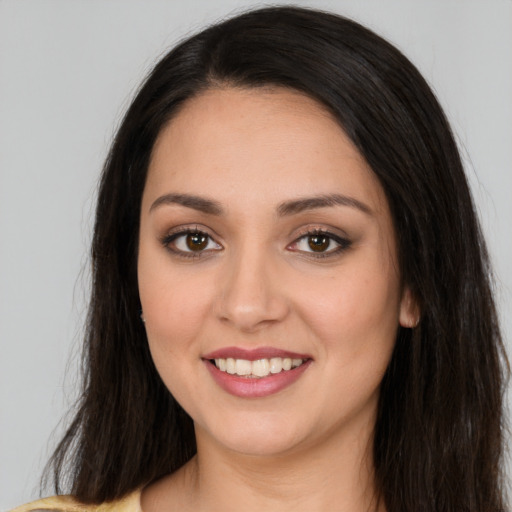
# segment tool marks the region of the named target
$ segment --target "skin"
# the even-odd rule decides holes
[[[413,327],[418,316],[408,290],[402,287],[397,266],[394,229],[384,193],[376,177],[334,119],[319,103],[299,93],[284,89],[252,89],[213,88],[192,99],[164,129],[155,144],[142,201],[138,267],[140,296],[151,353],[164,383],[194,420],[199,454],[179,471],[147,487],[141,496],[144,512],[176,508],[180,510],[319,510],[356,511],[375,510],[371,447],[380,384],[391,356],[398,326]],[[220,388],[212,378],[201,356],[229,345],[246,348],[269,346],[310,355],[312,362],[296,383],[270,396],[247,399],[233,396]],[[284,202],[339,193],[364,207],[337,204],[284,213],[278,209]],[[186,194],[214,200],[222,212],[200,212],[197,208],[158,199],[167,194]],[[186,234],[168,239],[186,228],[208,234],[206,249],[193,252],[188,248]],[[342,244],[328,238],[326,251],[313,252],[307,233],[322,230],[333,234]]]

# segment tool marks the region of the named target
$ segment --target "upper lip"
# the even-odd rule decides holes
[[[303,359],[311,359],[310,355],[293,352],[272,347],[260,347],[252,349],[247,349],[239,347],[225,347],[211,352],[201,357],[204,359],[210,360],[215,359],[225,359],[229,358],[238,359],[242,359],[252,361],[263,359],[280,358]]]

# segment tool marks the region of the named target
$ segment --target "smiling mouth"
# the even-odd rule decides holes
[[[208,360],[222,372],[232,375],[252,379],[258,379],[290,371],[303,365],[309,359],[272,357],[274,358],[253,360],[228,358],[217,358]]]

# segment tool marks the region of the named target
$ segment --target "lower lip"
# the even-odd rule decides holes
[[[225,391],[235,396],[245,398],[256,398],[265,397],[276,393],[289,386],[299,379],[309,366],[312,360],[308,360],[296,368],[286,371],[260,378],[252,378],[242,377],[224,372],[220,370],[208,360],[204,360],[206,365],[216,383]]]

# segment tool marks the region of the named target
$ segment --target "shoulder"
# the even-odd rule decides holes
[[[84,504],[79,502],[68,496],[58,496],[42,499],[16,508],[10,511],[11,512],[107,512],[142,512],[140,506],[140,491],[136,491],[123,498],[112,502],[100,504]]]

